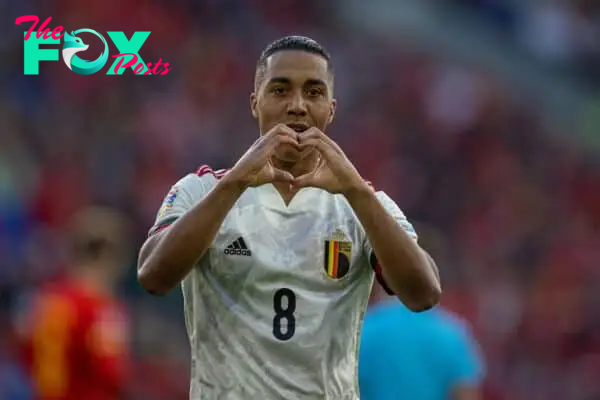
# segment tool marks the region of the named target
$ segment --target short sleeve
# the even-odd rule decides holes
[[[180,217],[190,209],[208,193],[206,179],[207,178],[198,176],[198,174],[188,174],[172,186],[166,195],[158,211],[153,225],[149,231],[148,236],[155,234],[171,225]]]
[[[376,192],[376,196],[385,209],[414,241],[418,243],[418,236],[412,224],[408,220],[403,212],[393,200],[383,191]],[[364,243],[363,250],[369,261],[370,266],[374,269],[378,281],[385,290],[387,294],[392,295],[393,293],[385,283],[382,276],[380,265],[369,241],[368,237],[366,237]]]

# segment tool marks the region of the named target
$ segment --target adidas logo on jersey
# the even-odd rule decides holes
[[[232,255],[251,256],[251,252],[248,248],[243,238],[241,237],[240,237],[226,248],[223,253],[227,255]]]

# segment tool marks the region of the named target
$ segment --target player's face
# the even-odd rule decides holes
[[[301,51],[280,51],[269,58],[260,85],[251,96],[252,115],[258,120],[261,135],[266,133],[277,124],[282,123],[286,124],[299,133],[300,135],[310,127],[316,127],[324,132],[333,119],[335,108],[335,101],[332,97],[332,83],[326,60],[317,55]],[[279,160],[295,162],[308,156],[312,151],[308,150],[301,153],[290,146],[286,145],[276,151],[275,155]]]

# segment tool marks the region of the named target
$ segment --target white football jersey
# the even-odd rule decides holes
[[[211,246],[182,283],[186,324],[191,347],[192,362],[190,395],[191,399],[253,399],[278,400],[323,399],[342,400],[359,398],[357,375],[357,354],[362,323],[375,273],[370,261],[372,250],[363,228],[345,197],[314,188],[302,188],[287,206],[272,184],[247,189],[237,201],[223,222]],[[189,174],[174,185],[164,200],[150,235],[168,226],[199,202],[227,171],[215,171],[203,165],[196,174]],[[377,198],[416,241],[418,236],[397,205],[384,192],[376,192]]]

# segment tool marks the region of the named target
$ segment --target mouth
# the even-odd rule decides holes
[[[309,129],[311,127],[307,124],[299,123],[290,123],[286,125],[298,133],[301,133]]]

